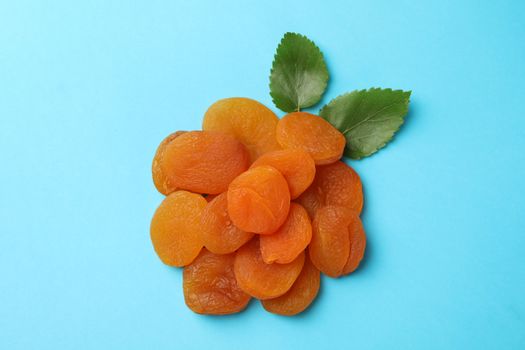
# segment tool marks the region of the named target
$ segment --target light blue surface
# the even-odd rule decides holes
[[[292,1],[267,3],[251,1],[48,1],[3,1],[0,5],[0,349],[194,349],[208,347],[216,349],[525,349],[525,132],[525,1]],[[298,31],[314,39],[326,56],[332,79],[324,102],[346,91],[374,86],[413,89],[410,116],[392,144],[370,159],[351,163],[361,174],[366,191],[366,206],[363,217],[370,245],[364,266],[352,276],[338,280],[323,279],[321,295],[309,312],[292,319],[268,314],[254,301],[243,314],[219,318],[194,315],[183,303],[180,270],[164,267],[155,255],[149,241],[149,221],[162,196],[155,191],[150,178],[150,163],[159,140],[176,129],[198,129],[205,109],[221,97],[245,96],[257,99],[274,109],[268,93],[268,74],[276,45],[285,31]]]

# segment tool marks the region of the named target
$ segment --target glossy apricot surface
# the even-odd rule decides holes
[[[204,209],[201,218],[201,225],[204,244],[207,249],[216,254],[225,254],[234,252],[253,237],[254,233],[243,231],[234,225],[229,216],[227,206],[227,193],[222,193],[209,202]]]
[[[178,136],[166,145],[158,165],[165,179],[164,181],[171,187],[182,189],[197,193],[216,194],[226,191],[230,182],[237,176],[247,169],[249,165],[249,156],[244,146],[231,135],[218,132],[192,131]]]
[[[248,294],[259,299],[271,299],[282,295],[290,289],[302,270],[305,258],[304,252],[299,255],[295,260],[287,264],[266,264],[263,260],[260,252],[259,241],[257,237],[252,240],[237,251],[234,266],[234,270],[237,281],[241,289]]]
[[[201,215],[207,203],[205,199],[200,195],[184,191],[177,191],[168,195],[159,206],[155,212],[151,222],[150,231],[151,240],[155,250],[160,259],[167,265],[180,267],[191,263],[199,253],[203,245],[203,238],[201,232]]]
[[[235,226],[245,231],[263,234],[269,234],[274,232],[283,224],[287,217],[290,204],[290,194],[286,180],[280,172],[271,166],[259,166],[248,170],[240,175],[232,181],[228,189],[227,199],[228,203],[228,213]]]
[[[295,203],[291,203],[289,213],[287,218],[283,225],[275,232],[269,235],[261,235],[260,240],[260,247],[263,260],[267,263],[291,263],[299,254],[303,252],[310,242],[312,235],[312,228],[309,216],[305,209],[300,205]]]
[[[320,272],[312,263],[308,257],[305,260],[303,268],[300,274],[288,292],[281,296],[273,299],[262,300],[261,303],[266,310],[272,313],[285,316],[292,316],[302,312],[309,307],[316,297],[319,291],[320,285]]]
[[[248,150],[252,162],[265,153],[280,149],[280,147],[276,140],[275,133],[278,120],[277,116],[268,108],[262,104],[252,99],[236,97],[219,100],[209,107],[204,116],[202,126],[204,130],[225,132],[233,136],[245,145]]]
[[[295,199],[301,194],[310,186],[314,179],[316,170],[314,161],[307,152],[299,149],[287,149],[267,153],[263,155],[254,162],[251,167],[256,167],[262,165],[268,165],[277,169],[286,179],[289,187],[291,199]]]
[[[276,138],[281,147],[288,149],[300,149],[308,152],[314,160],[316,165],[320,165],[333,163],[341,158],[346,144],[346,139],[337,129],[321,117],[305,112],[293,112],[280,119],[276,129]]]

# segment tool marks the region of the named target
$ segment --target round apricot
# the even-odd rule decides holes
[[[201,217],[202,231],[204,242],[204,246],[213,253],[218,254],[226,254],[234,252],[245,243],[249,241],[253,237],[253,233],[243,231],[235,226],[228,215],[227,204],[227,193],[222,193],[210,201],[206,206]]]
[[[160,160],[159,166],[166,178],[166,182],[177,188],[199,193],[217,194],[226,191],[229,184],[233,179],[247,169],[249,162],[248,154],[244,146],[232,136],[220,132],[190,131],[177,137],[167,144]]]
[[[229,215],[235,226],[245,231],[263,234],[269,234],[275,232],[284,222],[288,214],[290,203],[290,195],[287,183],[281,173],[271,166],[259,166],[248,170],[240,175],[232,181],[228,189],[227,198]]]
[[[360,213],[363,206],[363,195],[362,184],[358,174],[349,166],[339,161],[331,164],[317,167],[315,179],[312,184],[296,201],[303,205],[312,218],[318,208],[327,205],[343,206],[356,211]]]
[[[205,114],[202,126],[203,130],[218,131],[229,133],[235,137],[247,147],[252,162],[265,153],[280,149],[275,137],[275,132],[278,118],[272,111],[262,104],[254,100],[246,98],[227,98],[218,101],[211,105]]]
[[[317,210],[313,223],[313,233],[311,242],[309,248],[309,254],[313,264],[321,271],[327,275],[333,277],[337,277],[342,274],[345,264],[347,263],[350,251],[350,241],[348,229],[351,219],[351,210],[344,207],[326,206]]]
[[[203,249],[197,258],[189,265],[184,268],[183,275],[183,289],[185,301],[188,307],[193,311],[200,314],[222,315],[236,313],[242,311],[247,305],[251,298],[239,288],[234,274],[233,267],[236,254],[217,255]]]
[[[346,141],[345,136],[324,119],[315,115],[305,112],[294,112],[285,116],[278,122],[276,130],[276,138],[281,147],[288,149],[301,149],[309,153],[317,165],[329,164],[334,162],[341,158],[345,147]]]
[[[289,213],[285,222],[277,231],[270,235],[261,235],[260,240],[261,255],[264,261],[269,264],[274,262],[283,264],[292,262],[301,252],[303,252],[310,242],[312,235],[312,229],[310,220],[307,211],[300,205],[295,203],[291,203]]]
[[[261,302],[264,308],[268,311],[279,315],[292,316],[300,313],[307,309],[317,296],[320,286],[320,271],[313,265],[308,257],[306,257],[301,273],[288,292],[281,296],[276,298],[263,300]]]
[[[242,247],[237,251],[234,266],[234,271],[239,287],[248,294],[261,300],[274,298],[282,295],[290,289],[302,270],[305,258],[304,251],[293,261],[287,264],[267,264],[263,261],[260,250],[258,238],[254,238],[248,243]]]
[[[176,187],[172,184],[161,166],[162,162],[163,164],[164,153],[168,144],[172,142],[175,138],[186,132],[184,131],[177,131],[167,136],[158,147],[152,163],[152,175],[154,184],[157,190],[162,194],[167,195],[172,192],[176,190]]]
[[[177,191],[168,195],[163,201],[157,209],[151,221],[150,232],[152,242],[155,250],[161,260],[167,265],[180,267],[191,263],[199,253],[203,245],[203,241],[200,224],[201,215],[207,203],[205,199],[200,195],[184,191]]]
[[[251,167],[255,167],[263,165],[267,165],[272,166],[278,170],[284,176],[287,181],[292,199],[296,198],[310,186],[315,176],[315,163],[308,153],[300,149],[286,149],[270,152],[265,154],[260,157],[253,163]]]

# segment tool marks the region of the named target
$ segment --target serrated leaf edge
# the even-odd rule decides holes
[[[275,106],[281,110],[287,113],[298,111],[302,108],[308,108],[314,106],[321,101],[322,97],[326,91],[326,90],[330,76],[324,57],[324,54],[320,48],[316,45],[314,41],[310,39],[305,35],[299,33],[293,32],[286,32],[281,39],[276,49],[273,59],[269,77],[269,82],[268,86],[270,91],[270,95]],[[290,111],[282,109],[277,103],[274,96],[272,92],[272,80],[271,78],[274,72],[274,65],[277,57],[279,53],[279,50],[282,46],[285,39],[290,36],[297,36],[305,39],[311,43],[319,52],[322,58],[322,62],[327,73],[327,77],[324,82],[323,91],[318,101],[310,105],[304,106],[297,106],[296,109]]]
[[[358,90],[354,90],[350,92],[344,93],[337,96],[330,101],[320,109],[319,114],[322,118],[323,111],[325,108],[337,100],[346,96],[353,93],[357,93],[373,91],[381,90],[393,92],[401,92],[403,96],[407,95],[403,102],[404,102],[407,108],[407,111],[404,116],[400,117],[401,122],[397,128],[393,130],[388,140],[376,147],[374,151],[365,155],[354,157],[349,155],[345,147],[344,156],[355,160],[359,160],[371,156],[376,153],[380,150],[384,148],[387,144],[391,142],[396,134],[404,123],[409,111],[409,106],[412,90],[408,90],[406,91],[401,89],[381,88],[371,87],[373,88]]]

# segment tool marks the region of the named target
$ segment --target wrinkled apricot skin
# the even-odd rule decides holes
[[[289,291],[282,296],[272,299],[262,300],[261,303],[266,310],[272,313],[285,316],[292,316],[300,313],[307,309],[317,296],[320,286],[320,271],[313,265],[308,257],[305,260],[303,268],[300,274]]]
[[[200,195],[184,191],[176,191],[167,196],[157,209],[151,221],[150,232],[152,242],[155,250],[161,260],[168,265],[182,267],[192,262],[199,253],[203,245],[200,223],[201,221],[201,215],[207,203],[205,199]]]
[[[199,314],[222,315],[236,313],[242,311],[247,305],[251,298],[239,288],[234,275],[233,266],[235,258],[235,254],[217,255],[203,249],[197,258],[189,265],[184,268],[183,275],[183,289],[185,301],[188,307],[193,311]]]
[[[316,170],[314,161],[307,152],[299,149],[287,149],[267,153],[258,158],[252,165],[251,168],[263,165],[267,165],[272,166],[278,170],[284,176],[288,183],[291,197],[293,199],[297,198],[302,193],[310,186],[314,179]]]
[[[260,240],[261,255],[264,261],[269,264],[274,262],[284,264],[292,262],[307,247],[311,240],[312,234],[312,227],[307,211],[300,205],[295,203],[291,203],[289,213],[287,218],[283,225],[274,233],[270,235],[261,235]]]
[[[359,176],[349,165],[339,161],[332,164],[317,167],[316,175],[312,184],[296,201],[303,205],[312,218],[315,214],[315,211],[322,206],[328,205],[343,206],[356,211],[360,213],[363,206],[363,193],[362,184]]]
[[[357,212],[346,207],[334,206],[325,206],[317,211],[313,224],[313,232],[312,241],[309,247],[310,258],[315,266],[324,273],[332,277],[337,277],[351,273],[357,268],[364,255],[366,244],[366,236],[361,221]]]
[[[158,165],[165,176],[165,182],[169,190],[173,187],[199,193],[216,194],[226,191],[229,183],[237,176],[247,169],[249,162],[249,156],[244,146],[232,136],[217,132],[191,131],[178,136],[166,145]]]
[[[213,253],[218,254],[226,254],[234,252],[245,243],[249,241],[253,237],[253,233],[246,232],[241,230],[235,226],[229,217],[227,209],[227,193],[222,193],[210,201],[206,206],[202,214],[201,218],[203,239],[205,247]]]
[[[305,112],[294,112],[285,116],[278,122],[276,130],[276,138],[281,147],[287,149],[301,149],[309,153],[314,160],[316,165],[321,165],[333,163],[341,158],[346,144],[346,139],[339,131],[324,119],[315,115]]]
[[[313,264],[322,272],[331,277],[339,277],[342,273],[349,256],[350,250],[350,241],[348,229],[351,219],[351,210],[344,207],[326,206],[318,210],[313,221],[313,233],[311,242],[309,248],[309,254]]]
[[[257,101],[246,98],[225,98],[211,105],[203,118],[202,131],[177,131],[167,136],[157,148],[151,167],[154,185],[158,191],[166,196],[153,215],[150,228],[150,236],[154,250],[164,264],[183,268],[183,292],[186,305],[195,313],[207,315],[226,315],[240,312],[246,308],[252,298],[258,299],[266,311],[279,315],[292,316],[305,311],[315,300],[320,290],[321,273],[335,278],[352,273],[358,268],[365,254],[367,239],[360,216],[363,206],[363,189],[359,175],[341,160],[346,143],[344,135],[323,118],[306,112],[292,112],[280,119],[269,109]]]
[[[211,105],[205,114],[202,125],[203,130],[218,131],[224,132],[232,135],[247,147],[252,162],[260,156],[265,153],[280,149],[275,137],[275,132],[278,118],[270,109],[258,102],[247,98],[227,98],[218,101]]]
[[[248,170],[233,180],[229,186],[227,196],[229,216],[235,225],[242,230],[249,232],[264,234],[270,234],[276,231],[284,222],[288,214],[290,203],[290,196],[287,182],[280,172],[274,168],[269,166],[259,166]]]
[[[152,175],[154,184],[158,191],[162,194],[167,195],[172,192],[176,190],[175,186],[170,183],[170,179],[167,178],[165,173],[161,165],[163,162],[164,153],[167,146],[172,141],[177,137],[185,133],[185,131],[177,131],[167,136],[158,147],[152,163]]]
[[[263,260],[260,252],[259,239],[256,237],[237,251],[234,264],[234,270],[238,285],[243,291],[252,296],[261,300],[275,298],[284,294],[290,289],[302,270],[305,258],[303,251],[295,260],[288,264],[266,264]]]
[[[321,207],[319,195],[318,190],[313,184],[301,195],[295,201],[304,207],[307,211],[311,219],[313,219],[318,208]]]
[[[350,251],[349,257],[343,269],[342,275],[346,275],[349,274],[356,270],[363,258],[366,247],[366,237],[364,229],[361,221],[358,214],[353,210],[351,217],[351,221],[349,225]]]

